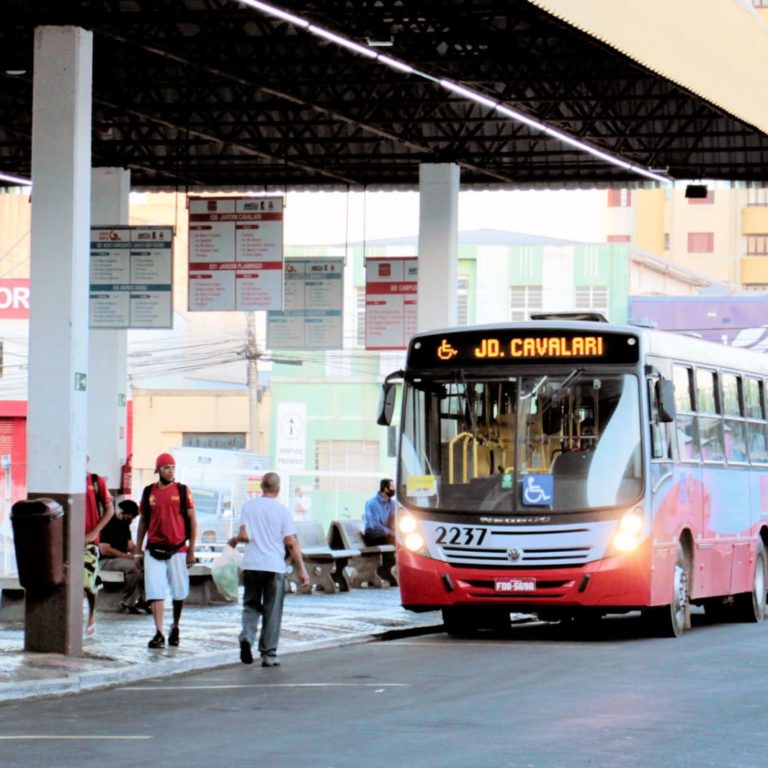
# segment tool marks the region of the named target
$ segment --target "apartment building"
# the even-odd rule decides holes
[[[605,242],[610,243],[631,243],[639,248],[658,255],[681,267],[703,274],[720,286],[723,292],[750,291],[764,291],[768,289],[768,187],[703,181],[690,184],[679,184],[667,189],[607,189],[604,223]]]

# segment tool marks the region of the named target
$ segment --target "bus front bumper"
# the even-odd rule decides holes
[[[536,569],[492,569],[458,567],[401,549],[398,549],[398,575],[403,607],[410,610],[421,611],[456,605],[503,606],[511,611],[536,613],[559,608],[595,608],[604,612],[630,610],[647,606],[650,598],[650,564],[646,549],[629,555],[612,556],[576,567]]]

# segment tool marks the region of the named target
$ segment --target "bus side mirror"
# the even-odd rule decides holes
[[[403,377],[403,371],[399,370],[388,375],[382,385],[378,409],[377,424],[381,426],[388,426],[391,424],[396,398],[396,389],[394,381],[401,381]]]
[[[661,422],[674,422],[676,413],[673,382],[664,378],[660,378],[657,383],[657,388],[658,410]]]
[[[396,391],[395,387],[391,384],[384,383],[381,391],[378,410],[377,424],[381,426],[390,426],[394,410]]]

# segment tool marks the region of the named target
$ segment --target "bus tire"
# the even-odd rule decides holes
[[[756,550],[752,591],[736,595],[734,599],[735,618],[740,621],[751,623],[761,623],[766,616],[766,591],[768,587],[767,569],[768,563],[765,547],[761,541]]]
[[[689,581],[686,560],[682,545],[678,542],[672,589],[673,598],[671,604],[646,609],[643,613],[652,631],[660,637],[678,637],[682,635],[688,621],[688,613],[689,609],[688,598]]]

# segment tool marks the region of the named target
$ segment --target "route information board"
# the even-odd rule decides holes
[[[189,203],[189,257],[188,306],[190,311],[250,311],[283,309],[283,219],[284,201],[282,197],[220,197],[216,198],[190,198]]]
[[[168,329],[173,327],[172,273],[173,269],[173,228],[169,226],[124,226],[106,227],[96,226],[91,228],[89,311],[89,326],[95,329]]]
[[[343,345],[343,258],[311,259],[291,259],[285,261],[285,280],[284,311],[269,311],[267,325],[267,349],[341,349]]]
[[[366,330],[366,350],[392,350],[405,349],[411,336],[416,332],[418,276],[417,258],[387,258],[369,257],[366,262],[365,326]]]

